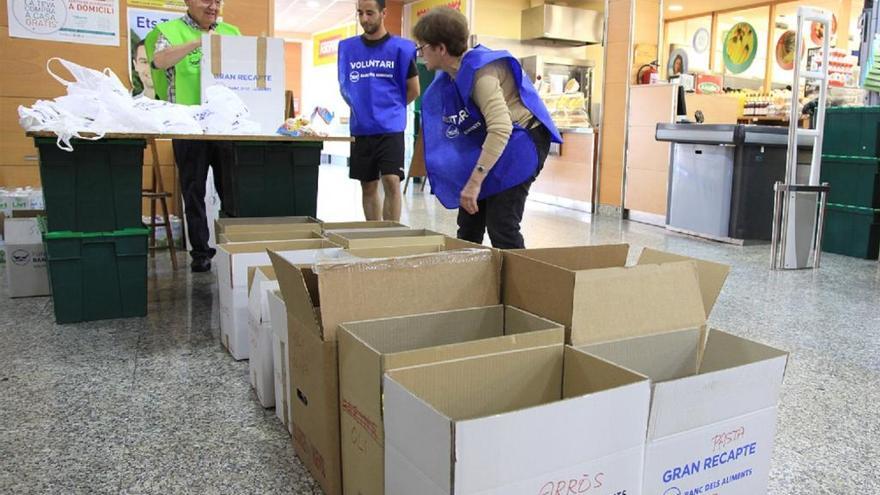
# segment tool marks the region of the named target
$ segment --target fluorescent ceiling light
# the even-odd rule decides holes
[[[673,4],[668,7],[669,12],[670,11],[675,12],[679,12],[684,10],[684,8],[682,5],[674,4]]]
[[[316,0],[309,0],[306,5],[310,8],[315,9],[320,7],[320,2]]]

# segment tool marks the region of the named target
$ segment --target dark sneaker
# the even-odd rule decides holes
[[[191,271],[195,273],[203,272],[207,272],[211,270],[211,260],[208,258],[198,258],[192,260],[191,267]]]

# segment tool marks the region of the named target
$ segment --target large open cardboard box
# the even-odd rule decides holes
[[[564,327],[516,308],[497,305],[493,306],[346,323],[340,325],[338,338],[342,457],[344,493],[353,495],[384,494],[384,448],[385,442],[382,415],[382,380],[385,372],[393,369],[524,348],[560,344],[564,342]]]
[[[371,229],[367,230],[350,230],[324,231],[327,239],[347,249],[360,249],[405,246],[441,246],[445,244],[445,236],[439,233],[423,229],[392,230],[382,229]]]
[[[708,313],[705,309],[713,307],[729,271],[728,266],[649,249],[643,250],[635,266],[626,266],[629,249],[626,244],[504,251],[504,303],[566,325],[568,343],[575,345],[613,340],[664,330],[674,330],[699,326],[704,322]],[[656,327],[661,319],[664,328]],[[621,325],[625,320],[629,327]]]
[[[480,356],[390,371],[384,377],[384,400],[386,444],[386,495],[413,495],[527,494],[544,495],[585,493],[618,494],[639,494],[650,393],[646,377],[560,344],[548,346]]]
[[[283,424],[290,432],[290,420],[291,414],[289,388],[290,378],[288,362],[289,350],[288,331],[286,307],[280,290],[269,291],[268,301],[271,317],[271,324],[273,332],[273,361],[276,416]]]
[[[215,241],[220,244],[219,235],[227,233],[266,232],[297,232],[310,231],[321,233],[322,231],[320,220],[306,216],[295,216],[291,217],[252,217],[222,218],[216,219],[214,223]]]
[[[265,266],[252,267],[248,268],[248,286],[249,340],[250,344],[249,365],[250,382],[256,393],[258,401],[264,408],[275,407],[275,397],[273,351],[273,330],[271,326],[271,317],[268,298],[269,292],[280,289],[273,267]]]
[[[615,326],[615,339],[607,339],[608,333],[597,331],[579,333],[580,350],[648,376],[652,383],[652,398],[647,437],[643,493],[709,493],[721,495],[746,495],[766,493],[776,429],[777,404],[787,361],[787,353],[719,330],[707,330],[706,321],[723,283],[722,268],[704,264],[702,269],[680,256],[649,250],[642,254],[640,263],[661,263],[655,266],[689,265],[693,273],[670,273],[663,277],[646,277],[639,282],[639,296],[626,297],[621,284],[605,283],[609,290],[592,295],[591,302],[605,311],[593,315],[592,328]],[[662,293],[675,293],[677,301],[666,307],[638,304],[646,298],[656,298]]]
[[[276,253],[269,252],[287,308],[290,349],[289,359],[293,442],[297,454],[328,495],[340,495],[342,487],[341,471],[337,350],[337,331],[340,323],[496,304],[500,303],[500,255],[493,250],[471,249],[397,258],[386,258],[345,263],[322,263],[310,269],[298,266]]]
[[[219,289],[221,341],[236,360],[249,359],[248,304],[248,267],[259,266],[270,264],[267,249],[275,250],[296,264],[311,264],[321,259],[330,259],[350,256],[339,247],[327,240],[295,240],[249,243],[220,244],[215,259]]]
[[[313,230],[305,231],[301,231],[269,230],[270,231],[244,232],[228,232],[217,235],[218,244],[267,241],[284,240],[323,239],[324,237],[319,233]]]

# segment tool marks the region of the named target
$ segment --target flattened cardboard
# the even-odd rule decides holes
[[[312,268],[297,266],[276,253],[269,252],[284,298],[288,317],[290,386],[294,446],[300,458],[328,495],[341,493],[341,473],[338,376],[336,330],[344,322],[496,304],[500,302],[500,257],[491,250],[465,250],[397,259],[363,260],[345,263],[321,263]]]
[[[483,307],[340,324],[338,346],[340,382],[342,460],[343,466],[344,494],[384,494],[384,430],[382,420],[382,377],[385,372],[393,369],[518,349],[564,343],[564,330],[562,326],[512,307],[496,306]]]
[[[385,374],[386,493],[393,495],[419,493],[455,494],[560,493],[572,484],[585,490],[604,486],[603,493],[640,493],[649,392],[645,377],[562,345],[512,351],[395,370]]]
[[[279,231],[312,231],[320,233],[322,231],[319,220],[313,217],[302,216],[298,217],[252,217],[230,218],[220,218],[215,220],[215,243],[220,244],[219,235],[225,233],[262,232]]]
[[[702,326],[726,278],[727,268],[722,265],[649,250],[637,266],[625,267],[628,245],[609,245],[510,251],[504,253],[504,302],[567,325],[568,343],[582,345]]]
[[[788,353],[712,328],[703,341],[701,329],[686,329],[676,332],[581,347],[584,352],[610,360],[620,365],[648,375],[652,381],[653,394],[647,434],[646,466],[643,493],[665,493],[676,488],[683,493],[700,488],[721,495],[746,495],[766,492],[775,431],[777,405]]]
[[[253,232],[230,232],[217,234],[218,244],[271,241],[290,240],[294,240],[323,239],[323,236],[317,232],[311,230],[307,231],[283,231],[273,230],[275,231]]]
[[[445,244],[444,235],[424,229],[416,230],[410,229],[389,231],[384,229],[368,229],[370,230],[347,231],[341,232],[325,231],[327,239],[348,249],[360,249],[405,246],[441,246]]]
[[[268,301],[271,317],[271,324],[273,332],[273,361],[276,417],[280,419],[289,432],[290,418],[290,402],[289,387],[290,379],[288,363],[289,352],[287,319],[286,308],[280,290],[269,291]]]

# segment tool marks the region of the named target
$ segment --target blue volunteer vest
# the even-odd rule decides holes
[[[376,46],[367,46],[359,35],[340,41],[338,53],[338,72],[341,94],[351,109],[350,128],[352,136],[362,136],[402,132],[406,129],[406,114],[407,94],[406,85],[409,68],[415,58],[416,45],[412,42],[395,36]]]
[[[562,143],[561,136],[535,89],[523,75],[523,71],[518,61],[508,51],[493,51],[479,45],[463,56],[459,70],[454,81],[447,73],[439,73],[422,97],[422,112],[426,169],[433,191],[443,206],[450,209],[459,207],[460,194],[475,167],[487,135],[485,120],[471,97],[476,72],[489,63],[503,59],[507,61],[515,78],[523,105],[549,130],[553,142]],[[483,182],[478,200],[486,198],[518,185],[534,177],[538,167],[537,149],[527,130],[515,123],[506,148]]]

